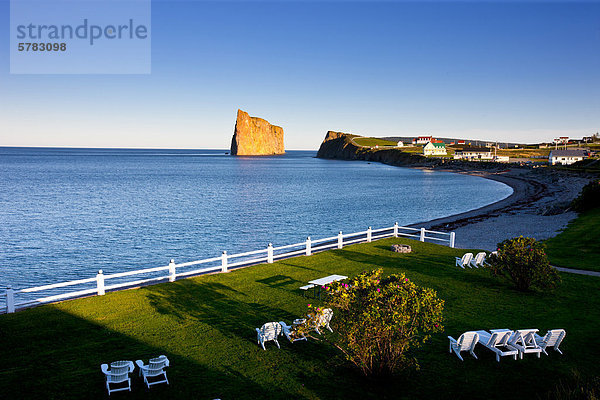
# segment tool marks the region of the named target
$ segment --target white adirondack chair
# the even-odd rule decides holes
[[[484,330],[475,331],[479,336],[478,342],[495,353],[497,362],[500,362],[500,357],[507,356],[512,356],[516,360],[519,353],[518,349],[508,344],[508,342],[513,333],[513,331],[506,329],[498,329],[496,330],[492,330],[491,333]]]
[[[522,360],[525,353],[535,353],[539,358],[542,351],[541,347],[537,344],[535,338],[535,333],[539,331],[536,329],[524,329],[522,330],[516,330],[513,335],[509,340],[509,344],[514,347],[518,349],[520,353],[520,357]]]
[[[129,375],[135,369],[133,362],[129,361],[117,361],[110,364],[110,371],[108,364],[102,364],[101,369],[106,378],[106,386],[109,396],[112,392],[123,391],[127,390],[131,392],[131,382]],[[127,381],[127,386],[121,385],[117,385],[123,383]],[[118,388],[113,388],[116,384]]]
[[[486,252],[479,252],[470,262],[470,266],[477,268],[486,266],[485,265]]]
[[[464,269],[466,265],[467,266],[471,267],[471,261],[473,257],[473,253],[465,253],[462,258],[455,257],[456,261],[455,267],[456,266],[458,266]]]
[[[263,350],[266,350],[265,346],[265,342],[270,341],[274,341],[279,349],[280,347],[277,338],[282,332],[282,326],[277,322],[268,322],[263,325],[260,329],[256,327],[257,337],[257,342],[262,346]]]
[[[563,354],[559,347],[562,341],[566,335],[566,331],[563,329],[555,329],[553,330],[549,330],[544,337],[542,337],[536,334],[534,335],[536,342],[543,352],[547,355],[546,348],[553,347],[555,351],[560,352],[558,353]]]
[[[291,336],[291,334],[293,327],[288,325],[285,322],[281,321],[278,323],[281,325],[283,333],[286,337],[291,343],[302,340],[307,340],[307,338],[303,335],[300,337],[296,338]]]
[[[145,382],[148,388],[152,385],[163,383],[169,384],[166,373],[164,369],[170,365],[168,358],[164,355],[149,360],[149,364],[145,366],[142,360],[136,360],[136,364],[138,365],[140,372],[140,376],[143,376]]]
[[[313,328],[318,334],[322,334],[321,333],[319,329],[323,327],[327,329],[331,332],[333,332],[332,328],[329,325],[333,315],[333,313],[332,309],[328,308],[324,309],[322,314]]]
[[[474,352],[474,349],[479,340],[479,336],[477,332],[469,331],[462,334],[457,340],[450,336],[448,336],[449,342],[449,353],[454,352],[462,362],[464,360],[460,354],[461,351],[468,351],[476,360],[477,358]]]

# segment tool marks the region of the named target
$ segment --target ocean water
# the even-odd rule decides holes
[[[475,209],[508,196],[513,190],[504,184],[480,178],[443,172],[428,172],[373,163],[316,159],[313,151],[290,151],[284,156],[241,158],[226,155],[224,150],[144,150],[0,148],[0,285],[21,288],[92,277],[102,268],[105,274],[166,265],[171,258],[178,263],[219,256],[224,249],[230,254],[264,248],[270,241],[276,246],[304,241],[308,235],[315,239],[336,235],[338,231],[351,232],[390,226],[395,222],[404,225]]]

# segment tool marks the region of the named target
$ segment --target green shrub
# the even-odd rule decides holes
[[[579,212],[583,212],[595,208],[600,207],[600,180],[593,180],[582,188],[582,190],[578,197],[574,199],[571,205],[575,210]]]
[[[382,277],[382,269],[362,273],[346,282],[336,282],[326,287],[327,305],[335,310],[335,316],[332,320],[332,326],[339,336],[335,346],[343,352],[347,359],[357,366],[366,375],[390,375],[411,366],[418,367],[416,359],[409,357],[408,352],[411,348],[419,346],[430,338],[431,333],[443,331],[442,314],[444,301],[438,298],[434,290],[417,286],[402,274]]]
[[[545,245],[531,238],[521,236],[516,238],[506,240],[498,244],[498,249],[497,254],[493,254],[487,259],[490,266],[491,273],[495,276],[504,276],[511,280],[517,289],[523,291],[529,290],[532,286],[542,289],[550,289],[555,287],[560,281],[560,277],[555,269],[549,265],[549,261],[545,252]]]

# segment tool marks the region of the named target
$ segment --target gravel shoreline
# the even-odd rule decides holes
[[[413,227],[424,227],[431,230],[456,231],[456,248],[481,249],[491,251],[495,250],[498,242],[521,235],[543,240],[554,236],[564,229],[569,222],[577,216],[576,212],[569,210],[569,204],[579,193],[584,185],[592,178],[586,174],[577,174],[543,168],[512,168],[504,171],[463,171],[449,170],[449,172],[457,172],[481,177],[501,182],[510,186],[514,191],[509,197],[481,208],[450,216],[411,225]]]

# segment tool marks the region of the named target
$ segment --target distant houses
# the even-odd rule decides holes
[[[414,144],[426,144],[433,141],[433,137],[431,136],[419,136],[414,141],[413,140]]]
[[[492,154],[492,149],[484,147],[466,147],[461,150],[456,150],[454,154],[454,159],[475,160],[487,160],[491,161],[494,157]]]
[[[549,159],[549,163],[552,165],[560,164],[563,165],[570,165],[578,161],[582,160],[587,157],[587,152],[584,150],[554,150],[550,152]]]
[[[446,155],[447,153],[445,143],[434,142],[430,141],[423,148],[423,154],[426,156],[433,155],[437,156],[442,155]]]

